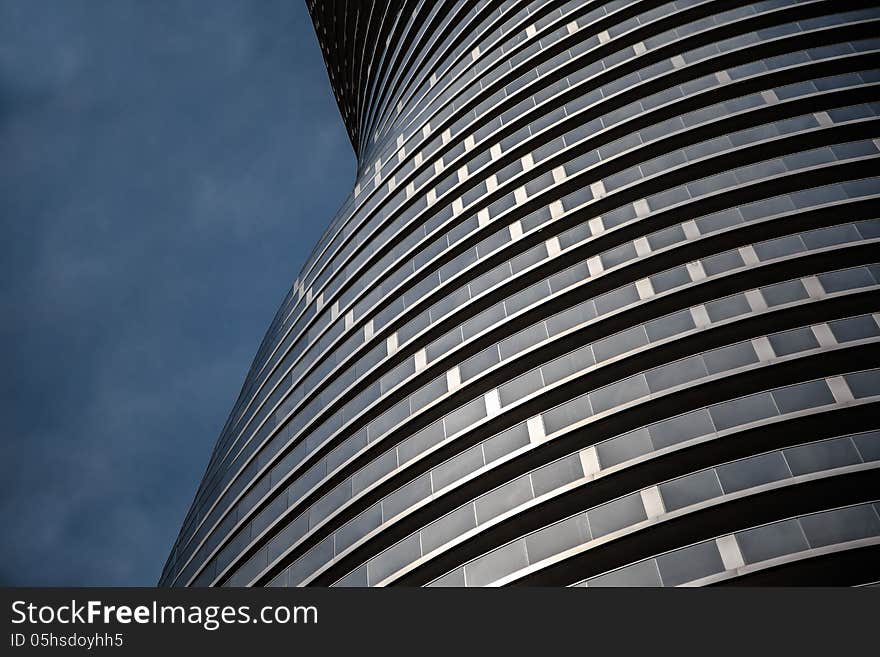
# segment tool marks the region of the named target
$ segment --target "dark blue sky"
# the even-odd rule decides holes
[[[3,370],[0,493],[2,512],[0,585],[154,585],[213,446],[262,335],[307,254],[351,187],[356,163],[333,100],[303,0],[204,0],[181,2],[142,0],[0,0],[0,364]]]

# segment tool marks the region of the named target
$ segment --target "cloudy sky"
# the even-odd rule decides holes
[[[356,163],[334,104],[303,0],[195,0],[181,3],[144,0],[0,0],[0,366],[2,370],[0,457],[0,585],[154,585],[216,439],[266,327],[309,251],[351,187]]]

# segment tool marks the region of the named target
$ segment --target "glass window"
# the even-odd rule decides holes
[[[598,458],[602,468],[607,468],[651,452],[654,450],[647,428],[641,428],[634,431],[596,445]]]
[[[681,225],[675,225],[668,228],[651,234],[646,237],[652,250],[658,250],[685,240],[685,235]]]
[[[592,347],[588,345],[548,363],[540,368],[544,378],[545,384],[548,385],[560,380],[574,373],[596,364],[593,356]]]
[[[627,222],[635,218],[636,216],[635,210],[632,204],[628,204],[619,207],[603,215],[602,218],[603,223],[606,229],[609,229]]]
[[[860,463],[861,459],[853,444],[848,437],[830,440],[825,440],[795,447],[784,450],[784,456],[794,476]]]
[[[684,310],[660,318],[649,322],[644,326],[648,337],[651,342],[657,341],[695,328],[693,318],[689,310]]]
[[[335,541],[335,553],[338,554],[377,527],[382,524],[382,513],[380,504],[376,504],[367,510],[354,519],[345,524],[337,530]]]
[[[849,193],[848,196],[853,197],[867,195],[874,193],[878,186],[878,178],[873,178],[849,183],[844,185]],[[869,239],[880,237],[880,220],[875,219],[862,221],[857,223],[857,228],[859,232],[864,238]]]
[[[479,397],[450,413],[443,418],[447,436],[451,436],[456,433],[484,418],[486,414],[485,401],[483,397]]]
[[[417,412],[447,392],[447,381],[445,376],[440,376],[418,390],[410,396],[411,413]]]
[[[605,269],[609,269],[623,263],[636,258],[636,253],[635,248],[632,242],[627,243],[601,254],[600,258]]]
[[[418,559],[421,555],[419,539],[419,534],[413,534],[394,545],[368,562],[368,583],[373,586],[398,570]]]
[[[686,266],[682,265],[651,276],[649,278],[654,292],[658,294],[681,286],[691,282],[691,278]]]
[[[588,394],[582,396],[548,410],[543,413],[543,421],[547,434],[552,434],[590,416],[592,412]]]
[[[580,304],[549,318],[546,323],[552,336],[556,335],[564,331],[594,319],[597,315],[594,302],[590,301]]]
[[[506,359],[548,338],[547,328],[543,322],[534,325],[516,334],[505,339],[500,343],[500,347],[502,359]]]
[[[827,293],[833,293],[846,290],[872,286],[875,284],[873,279],[867,269],[863,267],[818,274],[818,277],[824,289]]]
[[[832,321],[828,323],[832,333],[837,341],[842,343],[848,341],[864,339],[880,335],[880,330],[875,320],[869,315],[848,318]]]
[[[551,293],[548,281],[542,281],[515,294],[504,301],[505,307],[509,314],[515,313],[546,298]]]
[[[428,362],[431,362],[451,349],[462,341],[462,336],[461,327],[455,328],[434,341],[426,347],[427,358]]]
[[[682,187],[674,187],[652,195],[646,199],[651,210],[656,211],[663,209],[676,204],[683,203],[691,198],[686,188]]]
[[[618,289],[598,297],[595,301],[597,311],[600,316],[641,300],[634,283]]]
[[[716,322],[733,317],[742,315],[750,312],[750,307],[744,295],[739,294],[708,302],[704,305],[708,315],[713,322]]]
[[[775,390],[772,394],[781,413],[788,413],[807,408],[813,408],[824,405],[834,403],[834,398],[824,380],[818,380]]]
[[[496,303],[496,304],[465,322],[461,325],[462,334],[465,340],[470,339],[480,332],[501,321],[505,318],[506,314],[502,303]]]
[[[543,381],[540,369],[536,369],[528,372],[506,383],[499,386],[499,395],[502,406],[508,405],[522,398],[539,390],[543,387]]]
[[[574,481],[584,476],[579,454],[576,453],[542,467],[531,473],[532,487],[536,497],[554,490],[566,484]]]
[[[632,525],[647,518],[640,495],[635,493],[590,510],[588,514],[589,524],[594,538],[598,538],[607,534]]]
[[[393,470],[397,468],[397,456],[396,451],[392,449],[378,457],[352,476],[353,494],[356,495],[373,483]]]
[[[528,563],[526,552],[525,541],[522,539],[502,547],[465,565],[466,578],[469,586],[474,587],[485,586],[504,576],[526,567]]]
[[[649,430],[651,438],[656,449],[662,449],[696,437],[707,435],[714,432],[715,428],[706,408],[695,411],[650,425]]]
[[[728,228],[735,225],[739,224],[743,221],[738,208],[729,208],[695,220],[699,229],[702,234],[706,234]]]
[[[559,245],[564,249],[581,242],[592,236],[592,232],[587,224],[578,224],[578,225],[570,229],[559,235]]]
[[[721,495],[722,491],[714,470],[704,470],[673,480],[658,485],[667,511],[673,511]]]
[[[476,519],[473,504],[467,504],[442,517],[426,526],[421,532],[422,549],[426,554],[455,538],[476,527]]]
[[[804,327],[767,336],[770,342],[776,355],[783,356],[819,347],[818,342],[815,337],[810,328]]]
[[[687,160],[682,151],[671,151],[641,164],[640,169],[644,177],[651,176],[658,173],[667,171],[679,165],[685,164]],[[653,127],[645,132],[649,135],[654,132]],[[661,205],[655,207],[662,207]]]
[[[501,486],[477,499],[475,503],[478,523],[482,524],[495,517],[533,498],[529,477],[526,475]]]
[[[645,375],[649,389],[653,392],[657,392],[707,376],[707,371],[701,356],[694,356],[648,371]]]
[[[792,201],[787,197],[780,196],[760,201],[741,207],[741,213],[745,220],[749,221],[791,211],[796,209]],[[794,253],[803,250],[803,244],[797,236],[789,236],[765,242],[755,245],[755,249],[760,259],[764,260]],[[750,167],[744,167],[747,173]]]
[[[716,470],[722,486],[725,493],[731,493],[767,483],[788,478],[790,473],[781,453],[777,452],[772,452],[718,466]]]
[[[279,496],[274,498],[254,519],[252,523],[252,534],[255,538],[276,519],[280,516],[283,511],[287,508],[287,496],[283,493]]]
[[[662,586],[656,564],[653,559],[648,559],[590,579],[587,583],[589,587],[658,587]]]
[[[306,512],[297,517],[292,521],[277,535],[269,542],[268,549],[268,558],[270,562],[273,561],[303,536],[308,530],[308,513]]]
[[[366,565],[363,565],[352,571],[336,582],[333,586],[338,587],[365,587],[368,585],[367,578],[367,569]]]
[[[751,564],[808,549],[808,545],[799,524],[795,519],[783,521],[743,531],[735,535],[745,562]]]
[[[372,442],[408,418],[410,414],[410,400],[405,398],[368,425],[368,440]]]
[[[753,347],[750,342],[742,342],[706,352],[703,356],[704,361],[707,367],[709,373],[714,374],[731,370],[747,365],[755,363],[759,360]]]
[[[442,421],[437,421],[428,426],[424,429],[404,440],[398,445],[397,450],[400,465],[406,463],[423,453],[433,446],[444,440],[445,436],[443,429]]]
[[[289,568],[289,586],[296,586],[320,567],[333,558],[333,537],[329,536],[308,551]]]
[[[853,224],[845,224],[843,225],[833,226],[822,229],[811,231],[803,235],[803,239],[808,248],[815,249],[851,242],[859,241],[861,237]],[[822,197],[827,200],[827,194],[828,190],[816,190],[827,193]]]
[[[778,414],[774,401],[769,393],[761,393],[741,398],[715,405],[709,409],[714,423],[718,430],[722,430],[759,420],[775,416]]]
[[[579,514],[533,533],[525,538],[528,557],[530,564],[534,564],[546,558],[566,550],[583,544],[591,540],[586,514]]]
[[[431,473],[434,489],[439,490],[475,471],[484,465],[482,446],[477,445],[468,449],[434,468]]]
[[[351,487],[351,482],[347,480],[342,483],[318,500],[310,509],[310,527],[314,527],[334,511],[351,498],[352,494]]]
[[[464,568],[460,567],[435,580],[427,585],[430,587],[465,587]]]
[[[500,362],[500,358],[497,345],[493,345],[486,349],[459,365],[459,370],[461,381],[467,381],[482,373],[490,368]]]
[[[429,310],[429,314],[431,322],[435,322],[444,317],[452,311],[465,305],[470,298],[469,289],[465,286],[454,291],[433,305]]]
[[[801,518],[801,525],[811,546],[818,547],[880,535],[880,520],[869,505],[862,506],[848,507],[811,515]]]
[[[789,235],[759,243],[752,245],[755,251],[761,261],[765,261],[795,254],[806,250],[799,235]],[[794,209],[793,204],[789,201],[790,209]],[[745,208],[743,212],[745,215]]]
[[[714,541],[708,541],[681,549],[659,556],[656,560],[663,582],[664,586],[677,586],[713,574],[725,571],[717,546]]]
[[[862,459],[867,462],[880,460],[880,432],[876,431],[860,434],[853,436],[853,441],[858,449]]]
[[[880,371],[876,370],[870,370],[846,375],[844,377],[852,393],[857,399],[876,395],[880,394]]]
[[[557,292],[568,288],[589,278],[589,272],[585,263],[579,263],[574,266],[552,275],[548,280],[552,291]]]
[[[546,244],[540,243],[527,251],[516,256],[510,260],[511,269],[514,274],[518,273],[536,264],[547,257]]]
[[[327,455],[326,459],[328,471],[332,471],[366,445],[366,431],[362,430],[341,444],[334,450]]]
[[[709,277],[744,266],[744,262],[740,254],[737,250],[733,250],[704,258],[701,261],[704,271]]]
[[[640,398],[649,395],[649,391],[646,381],[645,376],[641,374],[601,388],[589,394],[589,398],[594,412],[599,413]]]
[[[644,327],[640,326],[636,326],[595,342],[593,345],[593,350],[597,362],[603,361],[645,345],[648,344],[647,336]]]
[[[799,280],[792,280],[764,287],[761,292],[767,304],[771,307],[800,300],[806,299],[808,295],[801,281]]]
[[[383,521],[387,521],[401,513],[405,510],[422,500],[430,496],[432,492],[430,473],[425,473],[392,493],[382,500]]]
[[[521,423],[483,442],[483,447],[486,463],[490,463],[530,443],[527,427],[525,423]]]

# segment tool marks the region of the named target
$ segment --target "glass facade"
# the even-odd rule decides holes
[[[349,2],[307,0],[334,93],[359,162],[356,184],[285,297],[259,349],[160,578],[163,586],[606,585],[674,586],[737,583],[864,583],[880,580],[880,135],[879,9],[859,1],[786,0],[740,3],[706,0]]]

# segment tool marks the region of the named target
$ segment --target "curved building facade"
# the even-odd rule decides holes
[[[226,586],[860,584],[880,580],[880,163],[880,11],[875,1],[827,0],[526,1],[468,2],[309,0],[308,5],[338,104],[359,162],[354,190],[304,266],[263,340],[160,579],[162,585]]]

